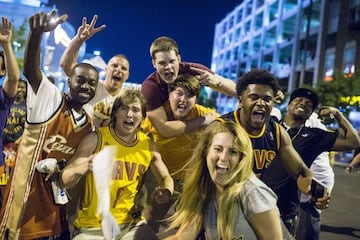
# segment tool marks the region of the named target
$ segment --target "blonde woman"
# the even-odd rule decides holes
[[[207,240],[253,239],[267,239],[271,240],[282,239],[282,229],[278,210],[276,204],[277,198],[273,191],[257,178],[252,171],[253,158],[251,142],[246,133],[238,124],[228,121],[223,122],[215,122],[208,126],[201,135],[192,156],[191,161],[194,166],[193,171],[185,181],[182,195],[177,206],[177,212],[173,215],[170,228],[179,228],[175,235],[167,238],[168,240],[175,239],[196,239],[201,233]]]

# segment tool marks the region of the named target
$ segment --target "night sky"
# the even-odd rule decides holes
[[[91,52],[95,50],[100,50],[103,58],[106,62],[112,56],[120,53],[126,55],[130,62],[130,75],[129,82],[134,82],[141,83],[148,75],[154,71],[149,53],[149,48],[151,43],[155,38],[165,35],[173,38],[177,41],[183,61],[198,62],[210,67],[215,25],[238,5],[242,1],[218,0],[127,0],[80,1],[72,0],[49,0],[51,6],[55,5],[59,14],[69,14],[68,20],[76,29],[80,26],[82,17],[87,16],[89,23],[95,13],[99,15],[97,26],[103,24],[107,25],[106,29],[96,35],[87,42],[87,52]]]

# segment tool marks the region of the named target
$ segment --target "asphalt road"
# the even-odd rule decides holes
[[[354,169],[351,175],[346,175],[343,166],[334,166],[335,176],[335,185],[331,197],[331,201],[328,209],[323,211],[321,217],[321,222],[322,220],[320,239],[323,240],[360,240],[360,169]]]

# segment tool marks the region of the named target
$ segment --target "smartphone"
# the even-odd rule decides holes
[[[324,197],[326,189],[326,186],[318,180],[314,178],[312,178],[311,187],[311,195],[312,195],[310,200],[313,204],[314,203],[320,198]]]

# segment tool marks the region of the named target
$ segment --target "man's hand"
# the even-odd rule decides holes
[[[165,204],[170,202],[171,198],[171,193],[168,189],[164,188],[156,188],[152,195],[152,197],[156,203],[161,204]]]
[[[323,197],[318,199],[315,203],[316,207],[319,209],[327,209],[330,202],[330,193],[327,191],[326,191]]]
[[[0,28],[0,42],[3,44],[9,43],[11,41],[12,33],[12,23],[6,17],[2,17],[2,20]]]
[[[98,18],[98,15],[94,15],[92,20],[90,24],[87,24],[87,18],[85,17],[82,18],[82,25],[78,28],[77,32],[77,36],[80,40],[84,41],[90,38],[95,34],[98,32],[99,32],[106,28],[106,25],[104,24],[99,27],[95,28],[96,23]]]
[[[309,176],[305,177],[300,174],[297,179],[297,183],[298,189],[302,192],[307,195],[310,195],[311,193],[311,188],[312,176]]]
[[[34,15],[30,17],[29,22],[30,30],[33,32],[39,33],[48,32],[53,30],[60,24],[66,21],[68,17],[66,14],[63,15],[59,17],[56,17],[56,10],[52,10],[50,13],[46,14],[42,12],[34,14]]]

